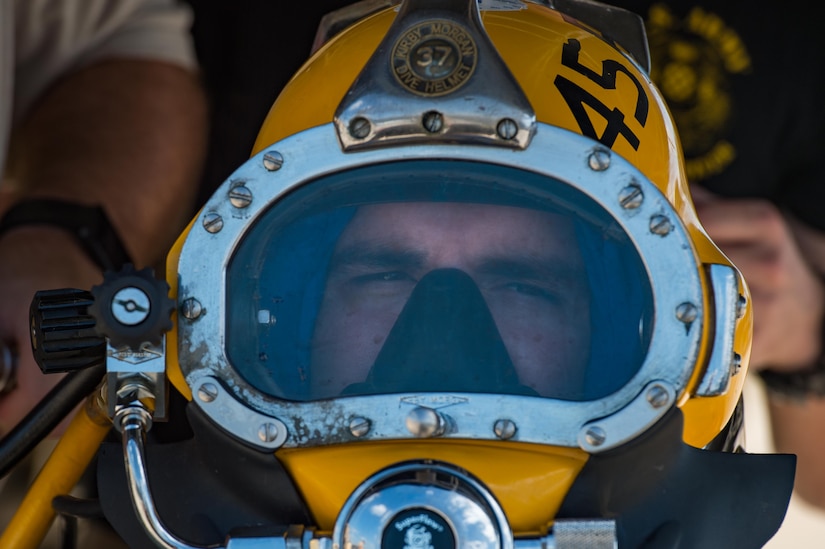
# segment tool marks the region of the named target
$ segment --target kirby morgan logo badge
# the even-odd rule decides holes
[[[396,515],[390,522],[384,533],[382,541],[382,549],[455,549],[456,545],[454,536],[451,528],[442,516],[428,509],[418,508],[406,510]]]
[[[429,20],[417,24],[404,33],[394,44],[391,59],[393,76],[402,86],[415,94],[429,97],[445,95],[462,87],[474,73],[477,62],[477,46],[470,34],[458,24],[445,20]]]

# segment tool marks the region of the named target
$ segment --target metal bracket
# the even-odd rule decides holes
[[[283,445],[287,438],[288,432],[285,424],[277,419],[260,413],[244,405],[237,400],[226,390],[218,379],[210,376],[205,376],[192,382],[193,400],[214,422],[224,428],[232,435],[251,445],[263,449],[274,450]]]
[[[651,426],[659,420],[676,402],[676,396],[674,388],[668,383],[656,380],[649,383],[639,395],[625,407],[612,415],[586,424],[579,431],[578,441],[581,448],[590,453],[599,453],[616,447],[639,435],[639,425]],[[628,425],[632,425],[633,429],[628,429]]]
[[[438,141],[486,144],[522,149],[527,147],[536,130],[536,117],[530,103],[491,42],[482,25],[477,0],[405,0],[385,37],[338,107],[335,117],[335,124],[340,142],[345,151],[395,144]]]
[[[725,265],[714,264],[707,267],[708,274],[713,296],[715,316],[713,339],[714,343],[705,373],[696,392],[697,396],[718,396],[727,392],[731,379],[738,371],[741,364],[741,359],[733,349],[736,324],[739,318],[740,298],[737,272],[734,268]]]
[[[107,395],[109,416],[113,418],[118,407],[123,405],[124,391],[131,391],[127,387],[131,385],[140,387],[141,398],[151,398],[153,402],[152,416],[154,421],[164,421],[167,417],[168,384],[165,373],[165,344],[167,338],[163,335],[159,346],[145,343],[138,352],[126,347],[118,349],[107,343],[107,355],[106,362],[108,391]]]

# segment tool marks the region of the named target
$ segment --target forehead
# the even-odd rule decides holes
[[[439,203],[412,202],[380,204],[361,206],[342,235],[341,245],[363,240],[398,241],[428,245],[452,243],[462,243],[469,246],[482,245],[487,247],[506,244],[524,247],[538,246],[575,247],[575,234],[573,222],[568,216],[520,207],[483,204],[437,202]]]

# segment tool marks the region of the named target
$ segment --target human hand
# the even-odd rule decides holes
[[[27,226],[12,229],[0,236],[0,339],[5,344],[16,349],[18,360],[16,388],[0,397],[0,437],[11,430],[42,398],[63,377],[57,374],[45,375],[41,372],[32,355],[29,330],[29,308],[35,293],[39,290],[63,288],[90,289],[93,285],[101,283],[102,276],[97,266],[89,259],[69,233],[61,229],[44,226]]]
[[[825,291],[822,283],[798,244],[788,219],[771,203],[761,199],[725,199],[695,185],[690,189],[699,218],[711,238],[742,273],[750,289],[754,314],[753,345],[750,366],[755,369],[771,368],[776,371],[791,371],[801,369],[813,363],[820,354]]]

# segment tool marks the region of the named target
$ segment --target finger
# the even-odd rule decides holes
[[[33,358],[21,356],[19,362],[17,387],[12,391],[0,397],[0,434],[7,433],[42,400],[45,395],[59,382],[63,375],[59,374],[44,375],[34,363]]]
[[[689,191],[695,206],[697,206],[709,203],[720,199],[719,195],[713,193],[701,185],[695,184],[691,184],[689,187]]]
[[[720,201],[710,202],[697,209],[700,221],[705,229],[714,241],[731,243],[744,242],[762,243],[772,247],[778,246],[788,236],[784,219],[779,211],[769,203],[759,200],[738,200],[736,201]]]
[[[778,251],[762,246],[729,246],[723,250],[732,263],[739,269],[752,291],[759,289],[764,291],[781,286],[785,271],[782,267]]]

